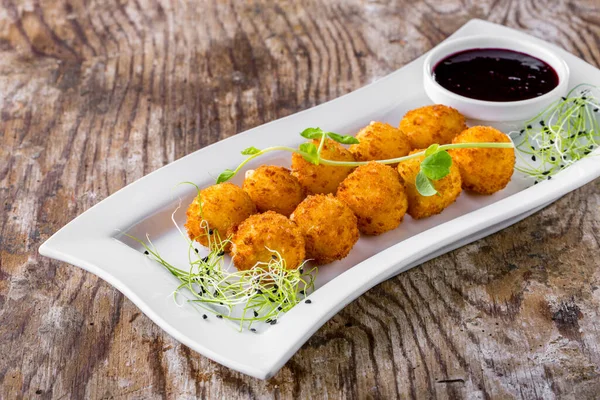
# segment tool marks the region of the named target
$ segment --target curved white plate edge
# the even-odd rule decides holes
[[[421,259],[413,253],[419,252],[419,240],[421,235],[438,233],[434,251],[439,255],[444,254],[440,249],[448,248],[450,250],[456,236],[465,238],[476,235],[494,225],[500,225],[504,221],[513,221],[505,226],[518,222],[520,215],[526,216],[550,204],[566,194],[600,176],[600,169],[597,168],[594,174],[571,174],[579,178],[569,181],[564,176],[562,188],[550,185],[555,181],[546,181],[538,185],[531,187],[495,203],[450,221],[407,239],[354,266],[326,284],[313,294],[321,306],[328,311],[325,315],[321,315],[319,321],[302,335],[289,334],[291,346],[284,359],[278,362],[272,373],[276,373],[315,331],[349,303],[377,284],[408,269],[412,263],[416,263]],[[406,254],[414,254],[404,258],[399,264],[393,261],[377,265],[377,261],[398,250],[406,250]],[[281,318],[282,324],[286,318],[293,318],[295,322],[308,324],[314,315],[308,316],[304,315],[305,319],[300,321],[299,308],[295,307]],[[366,275],[364,270],[368,260],[368,265],[376,264],[374,268],[377,272],[361,285],[352,285],[362,276]],[[484,214],[490,209],[497,211],[501,209],[507,210],[498,212],[493,218],[485,220],[487,225],[483,226],[478,222],[467,221],[482,221],[476,217]],[[531,196],[523,201],[521,200],[523,192],[530,192]],[[333,298],[338,293],[349,293],[342,298]],[[439,241],[440,236],[446,234],[446,239]],[[327,292],[330,298],[323,298]],[[533,190],[539,188],[545,189],[541,191]],[[554,199],[548,202],[548,198]]]
[[[217,354],[215,358],[208,356],[216,361],[248,374],[259,378],[263,378],[267,376],[271,373],[276,371],[271,370],[265,373],[266,369],[260,368],[253,370],[255,371],[249,371],[247,368],[250,366],[241,366],[244,368],[240,368],[240,365],[236,366],[232,365],[232,360],[228,360],[228,362],[224,362]],[[61,261],[65,261],[70,263],[77,264],[79,260],[75,260],[67,257],[66,258],[64,253],[60,254],[50,250],[53,250],[49,248],[44,246],[48,243],[48,241],[40,248],[40,252],[44,255],[48,255],[50,257],[60,259]],[[199,350],[195,344],[197,343],[192,340],[193,345],[187,344],[188,340],[179,340],[180,335],[178,334],[176,330],[169,329],[164,329],[166,330],[173,336],[180,341],[189,345],[196,350],[199,351]],[[122,290],[122,285],[120,285],[120,282],[115,282],[115,279],[108,276],[107,277],[103,277],[96,272],[90,271],[101,277],[109,282],[123,292],[127,292],[129,290]],[[162,319],[155,315],[156,318],[152,319],[164,328],[165,328],[165,325],[169,326],[169,324],[164,324],[164,320],[162,324],[157,321],[162,321]],[[210,349],[203,348],[200,352],[206,355],[207,352],[212,354],[212,352],[206,350]],[[457,31],[457,33],[463,29],[471,24],[471,22],[464,26],[461,30]],[[88,268],[83,268],[88,270],[92,270],[91,265],[87,265]],[[148,309],[148,307],[139,307],[142,309]],[[323,324],[321,322],[315,330],[319,328],[318,327]],[[304,341],[302,341],[298,347],[301,346]],[[551,183],[558,183],[558,181],[554,181]],[[376,83],[381,81],[385,79],[385,78],[381,80],[374,83]],[[543,185],[537,185],[538,188]],[[148,314],[148,311],[143,311],[147,314]],[[471,21],[474,22],[482,22],[480,21]],[[484,22],[486,25],[490,23]],[[283,363],[288,360],[286,358]],[[358,297],[360,293],[355,296]],[[503,29],[508,29],[507,27]],[[137,297],[136,295],[132,297]],[[341,309],[343,307],[343,306],[339,308]],[[322,322],[324,323],[326,321],[326,320]],[[133,302],[138,304],[135,301]],[[335,100],[339,100],[339,98]],[[573,189],[567,190],[569,191]],[[121,286],[121,288],[117,287]],[[495,24],[490,24],[493,25]],[[127,296],[130,297],[132,296]]]
[[[388,275],[380,276],[371,286],[360,293],[353,293],[357,296],[351,296],[345,304],[336,310],[332,309],[328,315],[323,319],[323,323],[316,326],[314,330],[307,335],[307,339],[298,341],[298,345],[291,348],[286,357],[280,360],[277,364],[264,379],[267,379],[279,371],[308,339],[326,322],[344,308],[351,302],[361,296],[373,287],[400,274],[451,251],[488,236],[516,223],[548,206],[558,199],[557,198],[540,206],[488,228],[480,230],[469,236],[452,243],[428,255],[394,271]]]

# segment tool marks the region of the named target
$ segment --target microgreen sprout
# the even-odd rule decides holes
[[[244,328],[256,332],[252,325],[257,322],[264,322],[274,325],[279,317],[297,304],[313,290],[317,271],[316,267],[309,270],[302,265],[296,269],[287,269],[284,258],[277,251],[268,249],[273,255],[269,262],[256,264],[251,270],[229,271],[225,262],[225,250],[230,243],[230,239],[220,240],[216,238],[209,245],[208,255],[204,256],[199,255],[192,241],[184,236],[188,244],[188,269],[178,268],[164,259],[149,239],[143,241],[131,236],[126,235],[141,244],[148,256],[159,263],[181,282],[173,293],[176,302],[179,297],[183,297],[192,305],[213,314],[218,318],[238,322],[240,331]],[[207,224],[203,220],[203,229],[208,230]],[[209,319],[205,312],[202,319]]]
[[[521,163],[515,168],[535,179],[534,183],[551,178],[555,174],[579,160],[589,155],[600,143],[600,125],[598,121],[598,112],[600,105],[597,96],[598,88],[586,84],[576,86],[564,97],[557,101],[526,123],[524,129],[509,133],[516,143],[517,153]]]
[[[327,138],[342,144],[358,144],[359,140],[352,136],[341,135],[331,132],[326,132],[319,128],[307,128],[299,134],[303,137],[312,140],[319,140],[318,148],[312,141],[300,144],[297,149],[286,146],[275,146],[260,150],[251,146],[240,153],[248,156],[235,170],[227,169],[218,176],[216,183],[222,183],[232,178],[251,160],[272,151],[285,151],[299,154],[307,161],[317,165],[322,165],[346,167],[354,167],[367,164],[371,161],[338,161],[321,158],[321,151]],[[374,161],[385,164],[395,164],[423,156],[425,157],[421,164],[421,168],[416,180],[416,188],[422,196],[431,196],[437,193],[432,181],[438,180],[448,175],[453,160],[446,150],[460,148],[510,148],[514,147],[512,143],[459,143],[442,145],[432,144],[428,149],[407,156],[383,160]]]

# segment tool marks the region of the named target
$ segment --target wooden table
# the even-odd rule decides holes
[[[599,257],[600,235],[600,180],[589,184],[515,226],[415,268],[372,289],[325,324],[272,380],[260,381],[229,370],[197,354],[166,335],[115,289],[81,269],[40,257],[36,248],[49,236],[80,213],[134,180],[199,148],[255,126],[337,97],[390,73],[434,46],[470,19],[480,18],[517,28],[560,45],[594,65],[600,65],[600,5],[597,0],[560,2],[490,0],[467,2],[332,0],[322,2],[139,0],[3,0],[0,15],[0,363],[0,397],[5,398],[267,398],[554,398],[590,399],[600,394]]]

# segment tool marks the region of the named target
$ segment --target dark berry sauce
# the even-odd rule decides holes
[[[504,49],[483,48],[481,49],[471,49],[452,54],[438,63],[433,70],[434,79],[443,87],[457,94],[474,99],[499,102],[518,101],[538,97],[553,90],[560,83],[556,72],[550,65],[539,59],[523,53]]]

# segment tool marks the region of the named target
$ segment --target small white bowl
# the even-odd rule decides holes
[[[424,88],[428,96],[433,102],[450,106],[455,108],[468,118],[487,121],[520,121],[532,118],[549,105],[567,93],[569,77],[569,69],[564,60],[542,45],[524,40],[503,37],[487,36],[474,36],[446,41],[431,50],[424,62]],[[537,58],[547,63],[556,71],[559,81],[557,86],[551,91],[541,96],[530,99],[510,102],[502,102],[486,101],[469,98],[452,92],[440,85],[433,77],[433,70],[436,65],[445,58],[455,53],[470,49],[483,49],[485,48],[504,49],[511,50],[527,54]]]

